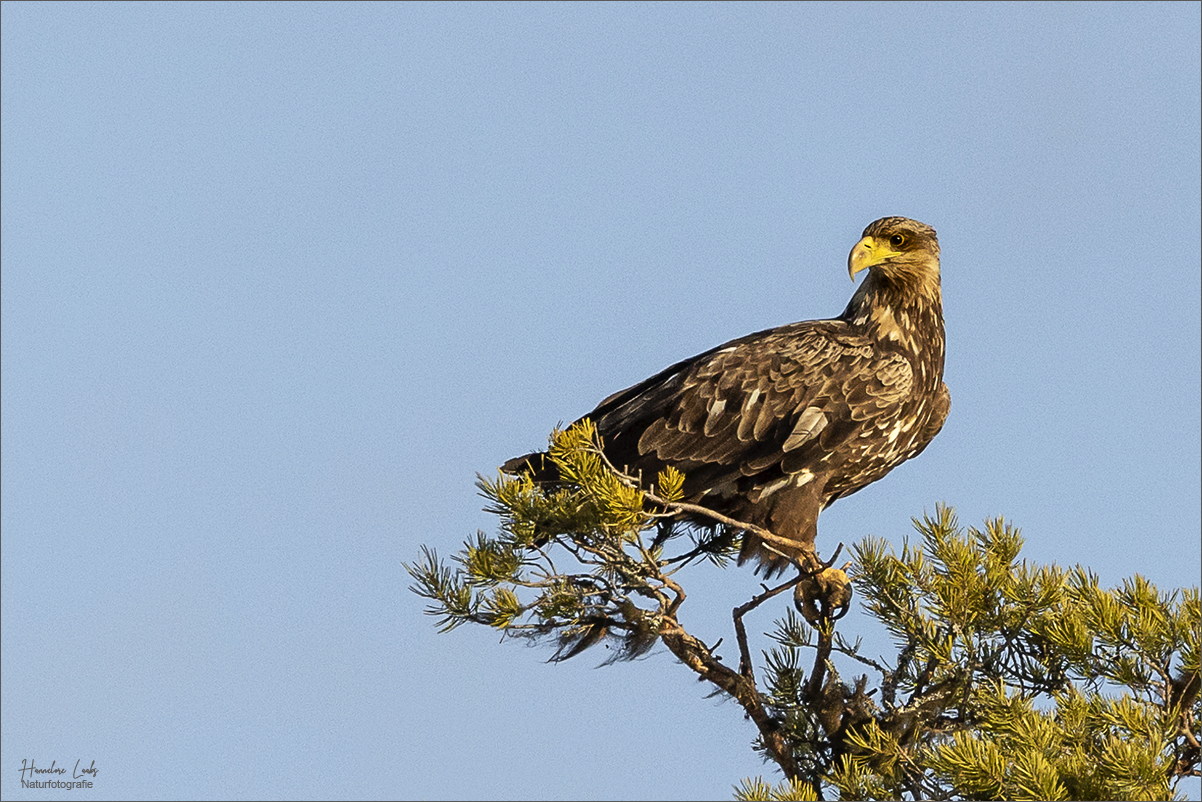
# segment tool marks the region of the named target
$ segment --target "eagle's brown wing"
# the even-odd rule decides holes
[[[845,494],[858,489],[845,486],[863,472],[863,484],[879,477],[856,467],[877,450],[889,450],[888,424],[911,394],[913,381],[911,365],[903,353],[875,351],[868,338],[852,333],[842,320],[799,323],[750,335],[680,363],[603,401],[589,416],[597,423],[609,460],[627,472],[653,476],[669,464],[686,473],[685,497],[809,546],[815,539],[817,514],[826,503],[826,487],[834,477]]]

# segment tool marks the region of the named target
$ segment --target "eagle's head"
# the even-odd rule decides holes
[[[848,271],[853,281],[858,273],[867,269],[884,284],[907,286],[912,292],[923,293],[938,292],[940,273],[940,250],[935,230],[926,224],[905,217],[884,217],[870,224],[864,231],[861,239],[851,250],[848,260]]]
[[[942,372],[943,338],[942,303],[940,280],[940,250],[935,230],[926,224],[905,217],[884,217],[870,224],[848,257],[848,269],[853,281],[857,273],[866,270],[869,274],[854,294],[842,317],[875,337],[901,343],[915,354],[926,354],[933,365],[938,363]]]

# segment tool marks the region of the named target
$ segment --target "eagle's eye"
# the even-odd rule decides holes
[[[894,248],[898,248],[902,247],[905,243],[906,239],[902,234],[895,234],[890,237],[890,243]]]

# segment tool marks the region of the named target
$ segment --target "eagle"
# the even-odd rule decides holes
[[[587,417],[595,423],[608,462],[632,475],[655,476],[668,465],[684,473],[683,501],[705,507],[789,540],[792,549],[770,547],[750,532],[744,535],[739,563],[755,558],[766,577],[783,571],[791,562],[813,554],[819,513],[836,500],[857,492],[923,451],[941,429],[950,410],[950,394],[943,380],[945,348],[940,275],[940,250],[934,228],[906,217],[884,217],[868,225],[847,259],[851,280],[864,270],[868,273],[839,317],[793,323],[747,335],[680,362],[603,400]],[[528,472],[537,483],[554,483],[555,467],[538,452],[507,460],[501,470],[511,474]]]

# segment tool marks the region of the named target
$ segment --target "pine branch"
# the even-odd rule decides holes
[[[821,798],[826,791],[863,799],[987,797],[1141,798],[1169,796],[1180,778],[1200,775],[1199,604],[1197,588],[1166,595],[1138,576],[1109,591],[1084,569],[1034,568],[1019,560],[1022,536],[999,518],[980,530],[960,528],[948,507],[914,522],[920,544],[903,543],[899,556],[883,541],[867,539],[853,546],[853,560],[839,570],[810,551],[791,559],[799,575],[756,594],[731,611],[739,664],[727,666],[708,645],[684,628],[679,614],[687,600],[683,570],[702,556],[721,564],[736,551],[738,532],[754,536],[785,557],[797,545],[770,532],[679,499],[684,476],[665,470],[649,485],[610,466],[592,427],[555,433],[549,454],[563,481],[540,487],[528,477],[480,479],[479,486],[501,523],[496,538],[480,533],[446,563],[424,546],[419,561],[405,566],[442,632],[470,622],[553,647],[551,661],[569,660],[604,642],[615,648],[604,663],[636,658],[661,642],[688,669],[739,704],[758,732],[755,746],[787,779],[781,786],[747,780],[737,791],[741,798]],[[883,623],[897,645],[893,659],[872,660],[835,630],[848,602],[848,570],[866,609]],[[768,637],[777,643],[756,667],[746,617],[791,588],[795,599]],[[839,673],[844,658],[874,669],[880,680],[872,687],[866,674],[846,684]],[[688,520],[692,545],[675,541]],[[559,549],[569,557],[566,573],[558,562]]]

